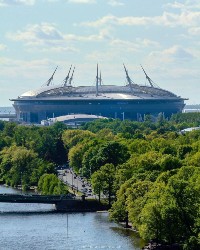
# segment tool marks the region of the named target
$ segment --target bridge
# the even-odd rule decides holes
[[[17,118],[17,115],[12,113],[7,114],[9,113],[2,113],[4,114],[0,113],[0,119],[4,119],[5,118],[9,119],[13,119]]]
[[[5,193],[7,194],[0,194],[0,202],[19,203],[35,203],[52,204],[56,204],[62,201],[64,201],[73,199],[75,198],[71,195],[47,195],[23,194],[9,194]]]
[[[57,211],[61,211],[80,212],[87,212],[98,211],[107,210],[107,206],[103,205],[96,200],[85,200],[84,196],[80,197],[76,197],[71,194],[63,195],[50,195],[20,194],[0,194],[0,202],[9,203],[37,203],[50,204],[54,204]]]

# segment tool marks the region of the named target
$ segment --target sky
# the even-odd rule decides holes
[[[28,90],[40,88],[51,76],[57,66],[59,66],[54,76],[54,84],[61,84],[68,72],[71,64],[75,67],[73,86],[94,85],[95,81],[97,62],[101,73],[104,85],[126,85],[126,79],[123,64],[125,64],[131,78],[137,84],[147,84],[145,76],[141,68],[141,64],[149,76],[159,87],[170,91],[184,98],[188,98],[186,104],[200,104],[200,0],[70,0],[0,0],[0,106],[12,106],[10,99],[16,98]]]

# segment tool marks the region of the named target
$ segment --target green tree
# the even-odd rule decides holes
[[[170,177],[167,182],[160,182],[161,180],[159,177],[159,182],[155,182],[154,186],[148,194],[148,199],[140,214],[140,224],[138,228],[141,236],[146,239],[156,239],[161,242],[175,243],[176,242],[187,244],[192,237],[198,239],[199,227],[199,211],[200,197],[199,180],[199,169],[195,169],[194,167],[182,167],[178,172]],[[199,246],[197,242],[196,248],[197,250]]]
[[[91,177],[91,181],[94,193],[97,194],[98,194],[99,200],[100,203],[101,199],[101,193],[103,189],[103,183],[104,181],[102,173],[99,169],[98,171],[94,172]]]
[[[68,148],[70,148],[77,145],[77,144],[81,142],[87,138],[88,139],[93,139],[95,136],[96,135],[89,131],[77,130],[67,130],[66,132],[65,130],[62,136],[63,141],[65,146]]]
[[[158,166],[159,165],[161,169],[161,171],[165,171],[174,169],[179,168],[182,166],[182,163],[178,158],[171,155],[165,154],[167,155],[163,155],[157,162]]]
[[[106,164],[100,168],[100,170],[102,174],[104,180],[103,185],[103,190],[104,194],[108,195],[108,198],[109,206],[111,205],[112,195],[114,195],[114,181],[116,168],[115,167],[113,164],[108,164],[108,163]]]
[[[57,176],[53,174],[45,174],[41,176],[38,183],[38,190],[44,195],[56,195],[67,194],[68,192],[67,186],[57,178]]]

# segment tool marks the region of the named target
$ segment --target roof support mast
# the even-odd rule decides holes
[[[98,96],[98,84],[99,80],[98,71],[98,63],[97,66],[97,70],[96,83],[96,96]]]
[[[59,66],[57,66],[54,72],[50,78],[45,84],[47,86],[48,86],[52,83],[54,75],[58,67]],[[44,85],[43,84],[43,86],[44,86]]]
[[[102,84],[102,83],[101,70],[100,72],[99,83],[100,87]]]
[[[154,82],[152,80],[147,74],[141,64],[141,67],[146,77],[146,78],[148,81],[151,87],[154,87]]]
[[[66,87],[67,85],[67,81],[68,83],[69,76],[72,66],[71,64],[68,74],[64,80],[64,85],[62,86]]]
[[[128,72],[124,64],[123,64],[126,75],[126,78],[130,87],[132,94],[133,92],[132,83],[133,83],[131,79],[128,74]]]
[[[72,73],[72,74],[69,80],[69,86],[73,85],[72,84],[73,77],[75,69],[75,66]]]

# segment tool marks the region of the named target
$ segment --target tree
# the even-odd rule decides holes
[[[200,191],[200,184],[199,169],[192,167],[182,167],[177,173],[170,176],[167,182],[160,182],[164,178],[159,178],[159,181],[154,183],[153,187],[148,194],[148,198],[140,214],[141,221],[139,227],[139,232],[142,237],[146,239],[155,239],[155,238],[161,242],[175,243],[176,242],[183,243],[187,245],[190,239],[194,239],[198,239],[199,227],[200,227],[199,220]],[[196,241],[196,250],[200,246],[197,240]],[[195,240],[193,240],[194,245]]]
[[[113,183],[114,185],[115,172],[115,168],[113,164],[106,164],[103,166],[91,176],[91,181],[93,186],[94,192],[98,194],[99,196],[99,200],[100,202],[100,197],[102,190],[104,194],[108,196],[109,207],[111,204],[111,199],[113,194],[114,196],[114,188]]]
[[[23,187],[26,188],[30,187],[32,185],[37,185],[40,176],[45,173],[54,173],[55,171],[55,165],[54,165],[39,158],[38,157],[37,153],[36,153],[32,150],[27,149],[24,147],[18,147],[14,144],[12,147],[6,148],[3,149],[0,154],[0,171],[1,177],[8,185],[15,186],[20,185],[22,180]]]
[[[131,186],[127,189],[126,194],[127,199],[126,202],[128,213],[129,219],[133,225],[133,227],[137,228],[138,229],[140,225],[140,221],[141,219],[140,214],[147,201],[148,197],[148,192],[151,190],[152,186],[152,182],[144,180],[140,180],[134,179],[136,180],[132,182]]]
[[[111,204],[112,195],[114,195],[114,184],[115,172],[116,170],[114,165],[112,164],[106,164],[100,168],[101,173],[104,181],[103,182],[103,190],[104,194],[108,195],[109,207]]]
[[[90,166],[86,162],[84,166],[83,160],[87,161],[87,157],[86,158],[85,154],[87,155],[87,151],[91,152],[90,151],[94,148],[97,147],[98,143],[99,143],[98,140],[94,139],[90,140],[87,138],[86,139],[79,143],[75,146],[71,147],[69,151],[68,156],[70,167],[71,167],[77,172],[81,173],[83,176],[88,177],[89,177],[91,172],[95,172],[93,168],[86,167],[88,168],[84,168],[85,165]],[[89,153],[88,154],[89,156]]]
[[[167,155],[163,155],[157,162],[158,166],[159,165],[161,169],[161,171],[165,171],[174,169],[179,168],[182,166],[182,163],[178,158],[171,155],[165,154]]]
[[[144,154],[140,155],[139,156],[137,161],[138,163],[137,168],[141,171],[158,170],[159,170],[159,166],[157,162],[159,158],[163,155],[162,154],[157,152],[151,151],[148,152]]]
[[[6,122],[3,130],[4,136],[6,136],[13,137],[15,130],[15,129],[17,126],[17,124],[13,122]]]
[[[65,146],[68,148],[70,148],[77,145],[77,144],[81,142],[87,138],[88,139],[92,139],[96,136],[91,132],[89,131],[77,130],[67,130],[66,132],[65,130],[62,136],[63,141]]]
[[[44,195],[56,195],[67,194],[68,192],[67,186],[57,178],[57,176],[53,174],[45,174],[41,176],[38,183],[38,190]]]
[[[178,157],[181,159],[184,159],[188,153],[189,154],[192,150],[192,146],[188,145],[179,145],[177,155],[178,153]]]
[[[200,167],[200,151],[198,152],[193,155],[188,155],[185,160],[185,161],[187,165],[191,165]]]
[[[133,153],[137,153],[142,154],[147,152],[151,150],[151,146],[149,142],[147,140],[141,139],[134,139],[136,140],[132,140],[129,146],[130,151]]]
[[[87,150],[84,155],[82,164],[83,166],[84,172],[87,173],[87,176],[90,176],[90,172],[93,173],[93,172],[98,170],[102,166],[108,163],[112,164],[116,167],[119,164],[126,162],[130,155],[126,146],[118,142],[112,141],[108,142],[102,142],[104,143],[99,142],[95,147],[94,145]]]
[[[101,199],[101,193],[103,189],[103,184],[104,180],[102,174],[100,170],[99,170],[95,172],[94,172],[91,177],[91,181],[94,193],[97,194],[98,194],[99,200],[100,203]]]
[[[116,200],[112,205],[111,209],[109,211],[109,215],[110,219],[115,221],[118,222],[126,222],[126,227],[128,227],[128,210],[126,200],[127,202],[127,193],[126,195],[127,190],[130,186],[131,184],[131,180],[127,181],[123,184],[121,185],[119,190],[118,190],[116,195],[117,199]]]

